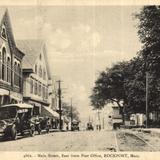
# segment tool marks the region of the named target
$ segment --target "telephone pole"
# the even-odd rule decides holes
[[[72,108],[73,110],[72,105],[72,97],[71,99],[71,131],[72,129],[73,116],[73,113]]]
[[[59,122],[60,120],[59,125],[59,129],[62,130],[62,110],[61,97],[62,99],[61,95],[62,91],[61,93],[61,82],[63,81],[59,80],[57,81],[58,83],[58,91],[59,105]]]
[[[148,72],[146,72],[146,128],[148,128],[148,76],[149,76]]]

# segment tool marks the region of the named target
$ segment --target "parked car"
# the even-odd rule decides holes
[[[25,135],[23,134],[28,133],[31,135],[29,136],[34,136],[35,126],[33,119],[32,121],[33,110],[33,106],[29,104],[22,103],[20,104],[13,104],[5,105],[0,107],[0,135],[4,137],[9,137],[13,140],[15,140],[17,138],[17,134]]]

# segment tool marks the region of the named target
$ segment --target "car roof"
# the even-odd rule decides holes
[[[25,103],[19,103],[17,104],[10,104],[1,106],[0,108],[9,107],[16,107],[22,109],[33,108],[33,106],[29,104]]]

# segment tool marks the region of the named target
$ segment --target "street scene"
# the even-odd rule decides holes
[[[40,152],[55,151],[59,152],[72,151],[81,151],[126,152],[160,152],[160,37],[160,6],[156,5],[148,6],[88,6],[46,6],[0,6],[0,151],[35,151]]]

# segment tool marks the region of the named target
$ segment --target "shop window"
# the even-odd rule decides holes
[[[40,113],[40,108],[38,106],[34,106],[33,111],[33,115],[39,115]]]

